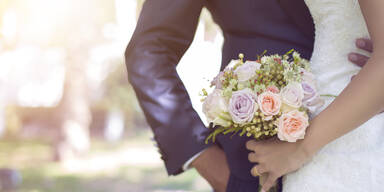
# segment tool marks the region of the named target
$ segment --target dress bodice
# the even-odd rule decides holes
[[[347,58],[348,53],[353,52],[359,52],[355,45],[355,39],[363,37],[369,37],[366,25],[358,3],[356,0],[305,0],[313,18],[315,25],[315,38],[314,51],[311,60],[311,66],[319,81],[319,89],[325,94],[333,94],[338,95],[350,81],[351,77],[358,72],[360,68],[348,61]]]
[[[382,191],[382,182],[384,178],[384,141],[382,137],[384,134],[384,114],[378,114],[356,129],[330,143],[318,152],[310,162],[294,173],[289,174],[284,177],[283,188],[284,192],[312,192],[335,191],[344,192],[357,191]],[[311,60],[311,68],[317,79],[319,92],[322,94],[332,94],[337,95],[341,93],[346,86],[350,83],[351,77],[359,72],[360,68],[348,61],[347,56],[349,52],[359,52],[355,46],[355,39],[363,37],[369,37],[366,25],[360,8],[357,0],[305,0],[313,18],[315,25],[315,38],[314,49]],[[323,108],[318,110],[316,114],[320,112],[332,102],[333,98],[326,98],[326,104]]]

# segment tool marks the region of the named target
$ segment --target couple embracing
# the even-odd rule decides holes
[[[262,191],[267,191],[277,182],[279,191],[289,192],[358,191],[381,191],[384,179],[384,114],[380,113],[384,107],[384,14],[384,1],[380,0],[194,0],[147,0],[144,4],[135,32],[126,50],[126,61],[130,82],[133,86],[148,122],[152,130],[169,175],[175,175],[194,167],[211,185],[215,191],[242,192],[258,191],[259,185],[259,175],[265,175],[266,179],[262,184]],[[294,48],[305,58],[310,60],[310,65],[318,83],[318,92],[337,95],[337,98],[326,98],[324,106],[316,112],[316,116],[312,119],[304,139],[294,143],[285,142],[274,139],[258,142],[246,137],[234,136],[218,136],[216,143],[207,145],[203,143],[210,130],[206,128],[192,107],[189,97],[176,71],[176,65],[193,40],[200,13],[205,6],[211,13],[215,22],[221,27],[225,39],[222,51],[222,70],[240,52],[248,56],[253,56],[266,50],[272,54],[283,54]]]

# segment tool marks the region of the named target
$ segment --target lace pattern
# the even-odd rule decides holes
[[[283,191],[288,192],[313,192],[336,191],[340,192],[347,191],[382,191],[382,181],[384,181],[384,115],[380,113],[358,128],[324,147],[313,159],[312,161],[299,170],[284,177],[283,187]],[[351,63],[346,59],[349,52],[359,52],[355,46],[355,39],[363,37],[369,37],[365,22],[359,6],[358,0],[305,0],[308,7],[314,20],[316,32],[315,33],[315,42],[313,55],[311,59],[311,66],[319,84],[319,90],[321,94],[333,94],[338,95],[348,84],[352,76],[359,72],[360,68]],[[324,108],[319,110],[317,114],[333,101],[328,99]]]

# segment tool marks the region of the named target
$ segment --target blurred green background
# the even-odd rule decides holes
[[[74,192],[93,191],[97,192],[194,191],[211,191],[209,185],[193,169],[177,177],[168,177],[154,143],[151,139],[153,135],[145,121],[132,88],[128,83],[124,60],[124,52],[135,27],[138,15],[145,0],[0,0],[0,191],[41,192]],[[201,108],[198,93],[201,88],[208,86],[208,80],[218,72],[221,55],[220,51],[223,37],[207,11],[203,10],[194,42],[180,63],[177,69],[190,94],[194,106],[200,115]]]

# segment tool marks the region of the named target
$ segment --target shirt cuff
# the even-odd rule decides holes
[[[184,172],[185,171],[188,170],[190,168],[190,164],[198,157],[207,149],[205,149],[200,152],[196,154],[187,161],[185,162],[182,168]]]

